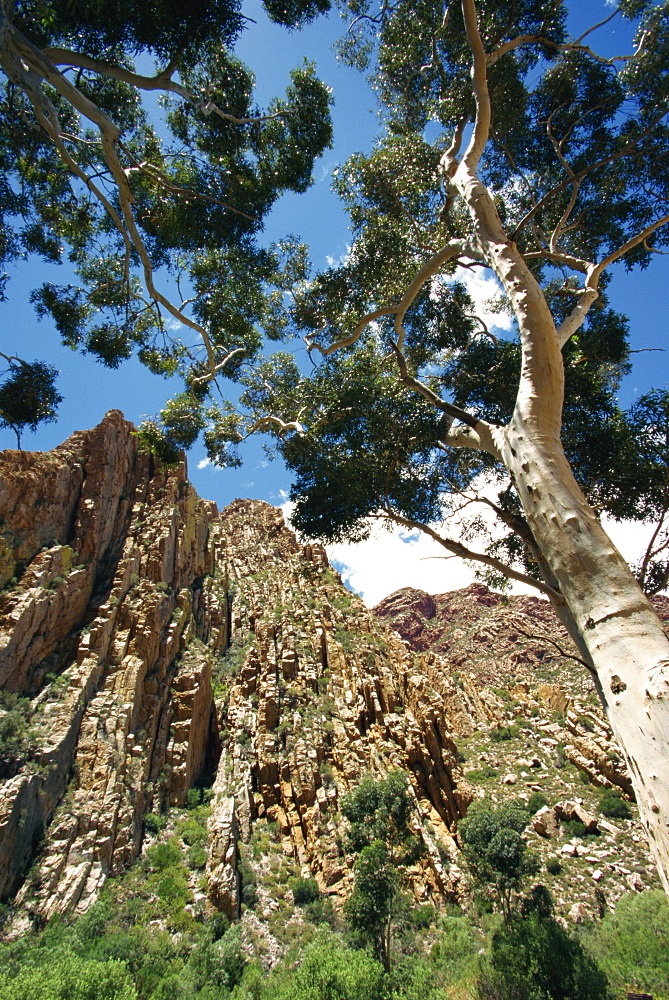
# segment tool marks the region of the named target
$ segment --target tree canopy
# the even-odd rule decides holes
[[[538,870],[536,859],[527,852],[527,845],[522,835],[529,822],[528,809],[519,803],[508,801],[494,808],[488,800],[482,800],[473,805],[458,826],[458,834],[466,861],[477,883],[485,889],[492,889],[498,899],[506,920],[511,920],[513,895],[519,892],[526,878]]]
[[[343,57],[367,67],[375,55],[374,78],[385,110],[385,129],[371,154],[354,156],[336,174],[335,185],[350,215],[354,241],[346,261],[321,273],[298,291],[292,315],[295,330],[308,341],[313,359],[323,358],[314,374],[303,374],[289,355],[279,354],[246,377],[247,429],[269,413],[278,419],[262,426],[280,437],[280,448],[293,475],[294,524],[305,533],[333,540],[364,538],[378,517],[425,529],[472,502],[471,487],[487,482],[483,512],[494,512],[506,530],[481,551],[447,532],[439,536],[450,552],[482,562],[494,586],[518,574],[545,590],[541,561],[503,460],[476,444],[470,430],[480,421],[503,427],[515,411],[523,349],[517,329],[507,340],[491,333],[456,268],[496,272],[475,242],[475,223],[453,182],[476,111],[470,76],[471,56],[460,4],[423,4],[416,19],[412,3],[374,9],[363,4],[342,46]],[[502,225],[544,294],[562,344],[561,441],[582,490],[598,512],[619,519],[654,519],[659,531],[637,570],[641,583],[652,593],[666,586],[668,569],[666,523],[668,442],[663,429],[668,398],[663,386],[645,395],[626,413],[617,397],[621,377],[630,370],[629,319],[607,305],[608,265],[647,267],[667,243],[666,174],[669,153],[665,97],[668,32],[664,4],[619,4],[607,19],[637,21],[636,47],[618,58],[599,57],[593,47],[597,33],[574,40],[566,34],[567,4],[498,2],[474,7],[486,56],[490,129],[478,153],[478,174],[487,187]],[[510,311],[510,296],[501,287],[496,308]]]
[[[50,315],[64,344],[95,355],[104,365],[115,367],[135,352],[151,372],[184,377],[184,392],[169,403],[163,423],[147,429],[168,458],[191,444],[206,424],[202,404],[211,381],[223,374],[234,378],[242,361],[254,356],[260,346],[259,322],[270,337],[281,338],[280,288],[294,252],[289,243],[268,252],[256,243],[264,218],[282,191],[304,191],[311,181],[312,162],[331,143],[330,94],[308,63],[294,70],[287,93],[262,110],[253,101],[253,74],[234,56],[234,43],[245,25],[238,0],[200,0],[187,6],[168,0],[150,6],[131,0],[110,6],[93,0],[58,5],[43,1],[3,2],[0,14],[0,68],[6,79],[0,97],[0,266],[28,258],[67,263],[68,283],[45,282],[31,293],[38,316]],[[55,416],[59,400],[53,369],[30,358],[6,358],[0,421],[18,431]],[[271,19],[292,28],[328,8],[328,0],[267,0],[265,8]],[[164,114],[160,122],[144,99],[157,91]],[[8,295],[6,271],[0,275],[0,296]]]
[[[375,954],[388,971],[390,964],[393,926],[402,908],[401,891],[407,866],[417,859],[420,852],[420,842],[412,832],[410,821],[415,808],[406,773],[392,770],[382,781],[368,775],[342,800],[341,811],[350,824],[345,847],[356,854],[354,865],[354,888],[345,905],[345,912],[349,925],[364,940],[371,942]]]

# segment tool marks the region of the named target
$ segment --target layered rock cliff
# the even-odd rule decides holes
[[[233,916],[238,908],[236,837],[247,838],[256,816],[278,822],[286,849],[330,891],[342,890],[349,876],[339,850],[337,799],[364,775],[403,766],[412,773],[428,850],[416,883],[418,892],[453,892],[459,877],[456,865],[446,877],[441,857],[456,850],[448,833],[472,796],[460,772],[443,695],[431,687],[418,659],[397,635],[383,628],[331,571],[321,547],[299,544],[278,511],[260,502],[238,501],[219,515],[214,505],[197,499],[183,467],[165,474],[138,452],[131,425],[113,410],[97,429],[76,434],[50,454],[5,452],[0,459],[3,591],[0,606],[0,670],[6,720],[15,717],[19,706],[27,727],[23,740],[3,746],[5,779],[0,790],[0,893],[38,924],[58,912],[89,907],[109,874],[128,864],[142,848],[144,816],[182,802],[193,783],[215,783],[208,870],[211,902]]]
[[[434,622],[439,599],[419,594],[422,610],[404,605],[404,637],[345,589],[320,546],[299,543],[277,510],[262,502],[239,500],[221,512],[195,495],[183,466],[165,473],[138,450],[132,426],[113,410],[96,429],[75,434],[52,453],[5,452],[0,457],[0,682],[0,897],[13,903],[12,933],[66,911],[84,912],[95,900],[107,878],[125,868],[143,849],[151,816],[184,804],[193,785],[212,788],[206,868],[208,906],[235,918],[240,908],[239,846],[250,841],[256,824],[271,823],[284,855],[336,900],[350,889],[350,860],[343,855],[339,801],[367,772],[380,777],[395,767],[407,770],[416,800],[416,831],[426,848],[411,877],[415,896],[436,901],[461,897],[465,889],[454,832],[473,795],[482,793],[470,753],[479,765],[497,751],[472,743],[524,718],[535,747],[543,782],[556,745],[595,783],[630,787],[595,707],[578,703],[563,656],[548,643],[523,636],[538,628],[528,604],[524,629],[514,624],[503,649],[498,642],[503,615],[498,596],[474,587],[442,629],[437,653],[415,623]],[[538,785],[534,763],[514,779],[524,796]],[[534,670],[560,668],[560,684]]]

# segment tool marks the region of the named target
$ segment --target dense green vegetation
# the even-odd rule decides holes
[[[186,811],[174,810],[151,821],[157,835],[128,872],[110,879],[100,898],[83,917],[54,921],[43,930],[0,945],[0,1000],[445,1000],[600,1000],[623,996],[626,987],[647,990],[660,1000],[669,997],[669,903],[661,891],[631,894],[601,920],[585,927],[578,937],[555,920],[548,890],[535,886],[526,896],[514,895],[505,921],[484,906],[472,908],[417,906],[408,891],[394,912],[393,953],[390,968],[373,932],[363,935],[346,908],[338,917],[314,880],[295,874],[272,824],[257,821],[250,844],[243,847],[244,869],[253,879],[253,893],[246,894],[240,923],[231,924],[220,914],[210,913],[204,901],[203,858],[209,809],[197,794]],[[394,773],[384,782],[365,780],[345,801],[350,820],[349,847],[363,836],[363,827],[385,835],[358,849],[357,857],[371,857],[368,847],[406,852],[411,811],[406,785]],[[468,836],[479,852],[492,829],[503,835],[520,825],[522,808],[513,802],[495,809],[485,805],[473,814]],[[380,806],[376,815],[365,812],[374,798]],[[275,943],[268,951],[266,932]]]

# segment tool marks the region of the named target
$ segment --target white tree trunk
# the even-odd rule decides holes
[[[659,620],[619,552],[608,537],[575,480],[560,441],[564,386],[564,370],[560,345],[553,318],[540,286],[513,242],[507,237],[490,194],[465,156],[454,178],[474,225],[478,246],[505,288],[518,322],[522,351],[522,363],[515,412],[508,426],[491,430],[498,453],[510,473],[552,585],[557,583],[580,645],[593,665],[606,714],[629,767],[642,818],[665,890],[669,895],[669,642]]]
[[[606,534],[575,481],[559,440],[529,430],[517,411],[507,430],[503,457],[513,477],[527,519],[542,554],[561,591],[595,669],[606,714],[629,767],[641,815],[665,890],[669,893],[669,642],[658,618],[624,560]]]
[[[492,111],[487,83],[487,55],[479,32],[475,0],[461,0],[465,28],[472,55],[471,77],[477,117],[467,150],[457,165],[449,150],[444,161],[445,175],[461,197],[470,218],[480,258],[487,262],[503,285],[517,319],[522,350],[522,362],[516,404],[511,422],[503,428],[482,423],[477,445],[500,457],[512,476],[549,583],[556,584],[566,604],[565,617],[595,671],[606,713],[630,769],[642,818],[665,890],[669,893],[669,642],[655,612],[579,489],[560,443],[565,374],[560,346],[578,329],[597,294],[597,277],[613,255],[596,265],[582,265],[588,280],[560,338],[541,287],[517,247],[505,231],[490,192],[477,176],[478,163],[488,142]]]

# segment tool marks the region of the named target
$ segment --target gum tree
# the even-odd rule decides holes
[[[310,184],[313,161],[330,142],[329,93],[308,64],[294,71],[286,96],[262,110],[253,103],[253,75],[234,55],[234,42],[245,25],[239,0],[202,0],[198,3],[78,0],[64,4],[41,0],[3,0],[0,9],[0,191],[0,266],[26,259],[68,264],[65,283],[46,282],[32,291],[38,316],[51,316],[65,345],[94,354],[105,365],[116,367],[135,351],[150,370],[163,376],[182,374],[186,390],[168,404],[161,423],[147,426],[145,436],[171,458],[221,411],[204,412],[217,376],[235,376],[241,361],[254,355],[260,345],[259,319],[280,338],[279,291],[271,292],[291,254],[288,245],[274,252],[262,251],[254,240],[268,211],[284,190],[303,191]],[[0,423],[17,431],[54,416],[59,401],[54,371],[41,362],[6,355]],[[293,28],[328,8],[328,0],[266,0],[265,9],[272,20]],[[7,295],[8,274],[0,269],[0,297]]]
[[[364,66],[376,54],[375,80],[384,112],[384,131],[371,155],[352,157],[336,181],[351,216],[354,239],[347,259],[294,290],[294,321],[318,367],[305,377],[287,354],[268,359],[247,380],[248,424],[275,430],[288,465],[295,471],[296,526],[325,538],[362,537],[371,514],[430,531],[450,552],[482,561],[492,572],[530,581],[549,598],[596,680],[601,699],[630,768],[642,817],[665,887],[669,888],[669,644],[652,606],[601,525],[598,514],[659,519],[654,569],[639,575],[661,586],[667,568],[661,557],[666,505],[665,393],[650,394],[638,411],[623,415],[616,403],[617,381],[629,363],[626,319],[607,307],[606,288],[613,265],[648,267],[667,244],[669,215],[669,10],[664,3],[630,0],[602,8],[602,22],[576,39],[568,35],[566,4],[552,0],[499,0],[384,4],[378,9],[363,1],[351,6],[354,18],[343,48],[346,57]],[[496,514],[509,534],[485,553],[432,527],[458,492],[467,504],[482,503]],[[515,337],[499,340],[480,319],[462,282],[454,279],[457,265],[496,277],[502,306],[514,317]],[[598,55],[597,39],[616,21],[637,26],[628,52]],[[496,487],[496,495],[475,493],[482,478]]]

